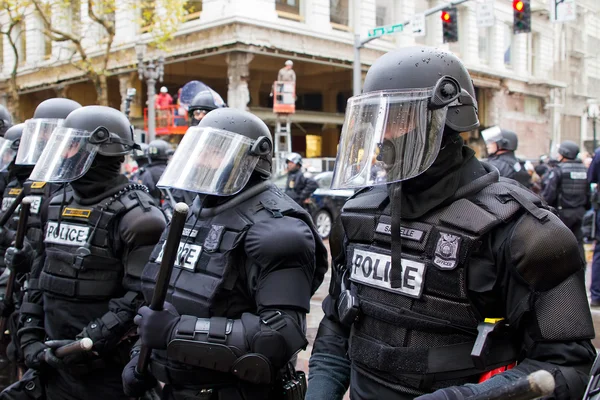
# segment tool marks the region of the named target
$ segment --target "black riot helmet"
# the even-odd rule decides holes
[[[561,143],[558,149],[558,153],[567,159],[572,160],[574,160],[577,156],[579,154],[580,150],[579,146],[574,142],[569,140],[566,140]]]
[[[206,113],[219,108],[226,108],[227,106],[221,97],[212,89],[209,88],[200,92],[194,97],[188,108],[188,114],[190,126],[196,126]]]
[[[271,157],[273,145],[271,133],[264,122],[249,112],[227,108],[222,108],[209,112],[197,126],[193,126],[188,129],[157,185],[159,187],[174,188],[208,195],[231,196],[242,190],[248,183],[253,174],[262,179],[269,179],[271,172]]]
[[[0,105],[0,137],[2,137],[5,133],[12,125],[12,118],[9,112],[4,106]]]
[[[11,126],[4,134],[4,139],[11,142],[11,148],[16,151],[18,150],[20,141],[25,127],[25,123],[15,125]]]
[[[483,138],[487,144],[492,143],[496,143],[497,150],[516,151],[518,147],[518,137],[516,133],[512,131],[506,130],[495,126],[484,130],[481,133]]]
[[[137,163],[139,160],[148,161],[148,149],[149,145],[144,143],[138,143],[139,147],[139,149],[134,150],[132,154],[132,157]]]
[[[16,160],[16,165],[28,165],[32,166],[36,164],[43,150],[50,139],[52,133],[56,127],[61,126],[67,116],[74,110],[81,108],[81,105],[75,101],[64,98],[53,98],[44,101],[37,106],[32,119],[27,119]]]
[[[3,138],[0,138],[0,171],[5,171],[8,167],[10,163],[14,160],[18,150],[25,124],[21,122],[21,124],[14,125],[7,129],[5,133]]]
[[[172,154],[173,154],[173,150],[171,144],[161,139],[157,139],[150,142],[147,148],[147,154],[150,162],[154,162],[160,160],[167,161]]]
[[[437,158],[444,135],[471,130],[479,126],[474,88],[468,71],[455,55],[438,49],[422,46],[403,48],[387,53],[376,60],[370,68],[365,79],[363,93],[348,100],[332,184],[332,188],[353,188],[398,182],[413,178],[427,170]],[[372,172],[373,167],[385,171],[385,175],[376,180]],[[371,163],[374,157],[377,163]]]
[[[31,179],[49,182],[68,182],[73,181],[84,175],[89,169],[96,155],[121,158],[132,150],[139,149],[139,145],[135,144],[133,129],[126,116],[118,110],[103,106],[86,106],[71,112],[61,125],[55,129],[31,175]]]

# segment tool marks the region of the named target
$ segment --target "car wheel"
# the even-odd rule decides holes
[[[322,239],[326,239],[329,237],[332,227],[332,220],[331,216],[328,211],[324,210],[320,210],[315,214],[313,219],[317,229],[317,231]]]

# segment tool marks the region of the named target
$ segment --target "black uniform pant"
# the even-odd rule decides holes
[[[583,233],[581,229],[583,217],[585,213],[585,209],[582,207],[577,208],[563,208],[559,210],[559,216],[562,222],[572,231],[575,236],[577,240],[580,253],[581,257],[585,262],[585,256],[583,244]]]
[[[236,387],[227,387],[211,389],[205,389],[197,387],[181,387],[166,384],[163,390],[162,399],[165,400],[281,400],[277,397],[273,397],[268,391],[262,390],[241,389]]]

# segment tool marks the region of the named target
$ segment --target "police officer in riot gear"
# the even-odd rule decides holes
[[[213,90],[209,88],[205,90],[200,91],[193,99],[188,109],[189,125],[192,126],[196,126],[208,112],[220,108],[228,107],[220,96]]]
[[[474,88],[469,73],[455,54],[417,45],[390,52],[376,60],[367,73],[362,94],[349,99],[332,184],[332,188],[365,187],[346,203],[330,239],[333,261],[332,282],[311,358],[307,399],[341,399],[349,386],[352,399],[385,399],[458,400],[496,386],[503,386],[538,369],[550,370],[556,381],[555,399],[574,399],[582,396],[594,353],[590,338],[595,336],[584,287],[583,266],[574,236],[535,195],[512,181],[501,180],[497,169],[477,160],[472,150],[465,146],[459,132],[474,130],[479,125]],[[357,167],[360,153],[373,154],[379,149],[378,161],[386,173],[386,185],[371,186],[369,156]],[[351,128],[350,120],[371,121],[373,128],[369,135]],[[517,361],[516,367],[490,377],[492,371],[509,369]]]
[[[322,281],[327,267],[325,248],[308,214],[267,180],[271,173],[272,138],[268,128],[259,118],[247,112],[231,109],[220,109],[210,113],[195,127],[189,128],[158,185],[199,193],[195,199],[183,233],[179,259],[176,263],[164,311],[155,311],[143,306],[136,318],[142,343],[154,349],[149,370],[154,377],[141,377],[134,372],[138,357],[136,353],[122,374],[126,393],[135,397],[156,383],[155,378],[166,384],[162,394],[164,399],[301,399],[300,383],[290,380],[284,384],[295,386],[296,397],[283,397],[282,379],[287,373],[290,358],[307,345],[305,334],[305,315],[310,309],[310,298]],[[152,296],[166,234],[164,234],[143,271],[143,289],[147,302]]]
[[[493,127],[481,132],[485,140],[489,157],[487,162],[497,168],[500,172],[500,176],[516,180],[527,188],[531,188],[531,178],[523,166],[520,160],[515,156],[515,152],[518,146],[518,138],[515,132]],[[486,136],[485,132],[489,132]]]
[[[159,139],[150,142],[147,149],[147,153],[149,164],[145,166],[143,171],[138,178],[138,182],[148,187],[150,194],[155,200],[157,204],[160,204],[163,197],[160,190],[156,186],[166,167],[170,156],[173,154],[173,150],[169,142]]]
[[[585,259],[583,247],[583,235],[581,228],[583,217],[590,204],[589,193],[587,178],[587,169],[577,157],[580,151],[579,147],[575,142],[567,140],[562,142],[558,149],[558,164],[549,173],[542,195],[548,204],[558,209],[560,219],[573,233],[578,240],[581,256]]]
[[[312,194],[318,187],[317,182],[313,179],[304,175],[302,171],[302,157],[297,153],[289,153],[286,159],[288,175],[286,183],[285,194],[286,194],[300,205],[306,203]]]
[[[3,137],[5,133],[12,125],[12,118],[9,112],[4,106],[0,105],[0,137]],[[5,171],[0,172],[0,192],[4,192],[7,182],[8,184],[8,179],[7,170],[3,170]]]
[[[61,191],[49,202],[44,232],[45,260],[36,283],[37,290],[28,294],[28,302],[21,307],[21,327],[18,332],[26,366],[41,371],[46,397],[52,399],[128,399],[122,389],[120,373],[127,360],[135,330],[133,318],[142,301],[140,279],[143,266],[166,224],[163,214],[155,205],[145,186],[130,183],[120,172],[125,155],[136,147],[132,128],[124,114],[110,107],[88,106],[73,111],[53,133],[31,174],[30,180],[70,184],[72,191]],[[92,352],[59,360],[54,354],[54,348],[84,337],[90,338],[94,344]],[[19,382],[5,390],[7,398],[41,383],[29,375],[26,381]],[[28,255],[13,248],[13,261],[27,259]]]
[[[133,182],[138,182],[140,175],[144,172],[145,168],[149,163],[148,154],[148,144],[143,143],[139,143],[140,148],[133,151],[132,155],[132,159],[136,162],[138,169],[131,175],[130,180]]]

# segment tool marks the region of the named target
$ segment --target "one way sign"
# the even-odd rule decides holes
[[[420,14],[415,14],[410,24],[411,30],[412,35],[415,37],[424,36],[426,35],[425,24],[425,14],[423,13],[418,13]]]

